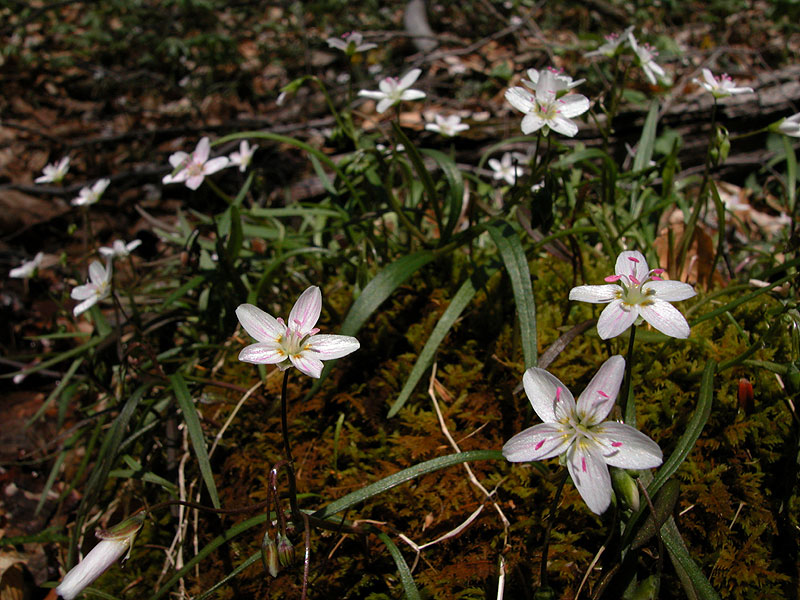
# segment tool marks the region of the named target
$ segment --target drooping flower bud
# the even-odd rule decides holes
[[[261,547],[261,556],[263,565],[266,571],[274,578],[278,576],[280,566],[278,556],[278,550],[275,542],[267,531],[264,536]]]
[[[278,557],[281,565],[288,568],[294,564],[296,556],[294,547],[286,535],[279,534],[277,548]]]
[[[97,531],[96,536],[102,540],[74,567],[69,571],[56,589],[56,593],[66,600],[71,600],[78,595],[121,557],[125,554],[124,560],[128,558],[135,537],[142,526],[146,513],[142,510],[110,529]]]
[[[617,499],[626,507],[634,511],[638,511],[640,504],[640,497],[638,487],[636,482],[626,470],[613,467],[610,470],[612,483]]]

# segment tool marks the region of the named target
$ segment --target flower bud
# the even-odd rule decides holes
[[[278,538],[277,551],[280,564],[285,567],[289,567],[294,564],[296,556],[294,547],[286,535],[279,534]]]
[[[109,530],[101,530],[96,532],[96,536],[102,540],[78,564],[69,571],[56,589],[56,593],[66,600],[71,600],[77,596],[122,556],[126,554],[123,560],[128,558],[135,536],[141,528],[146,514],[144,511],[140,511]]]
[[[278,576],[280,565],[279,567],[278,551],[275,542],[267,531],[262,541],[261,552],[262,563],[266,571],[274,578]]]
[[[638,487],[636,482],[626,470],[613,467],[610,469],[611,475],[612,483],[617,499],[626,507],[634,511],[638,511],[640,504],[640,499]]]

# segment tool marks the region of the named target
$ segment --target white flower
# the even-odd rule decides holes
[[[584,54],[585,58],[601,55],[612,57],[616,54],[618,50],[628,39],[629,34],[633,31],[634,27],[632,26],[625,30],[622,34],[614,33],[604,36],[606,42],[593,51]]]
[[[11,270],[9,273],[9,278],[20,278],[24,279],[33,277],[37,270],[41,265],[44,258],[44,253],[39,251],[32,260],[23,262],[23,264]]]
[[[86,206],[94,204],[98,202],[110,183],[110,179],[100,179],[91,187],[83,187],[79,192],[78,197],[74,198],[71,203],[75,206]]]
[[[82,301],[73,310],[75,316],[78,316],[109,295],[110,291],[112,275],[112,267],[109,261],[104,268],[100,262],[95,260],[89,265],[89,283],[77,286],[71,291],[71,298]]]
[[[348,56],[352,56],[357,53],[366,51],[371,49],[378,48],[377,44],[371,43],[363,43],[363,35],[357,32],[350,32],[342,35],[341,38],[329,38],[327,41],[329,47],[338,49],[344,52]]]
[[[516,180],[522,176],[524,172],[523,168],[514,164],[514,158],[512,154],[507,152],[503,154],[500,161],[493,158],[488,161],[489,167],[494,171],[493,178],[496,180],[504,179],[509,185],[514,185]]]
[[[800,112],[793,115],[782,120],[777,128],[779,132],[785,135],[793,137],[800,137]]]
[[[111,247],[100,247],[99,252],[103,257],[109,259],[125,257],[129,256],[131,251],[132,251],[142,244],[141,240],[137,239],[127,244],[121,240],[115,240]]]
[[[527,370],[523,377],[524,388],[533,408],[543,423],[529,428],[511,438],[504,446],[502,451],[507,460],[514,462],[542,460],[564,454],[571,478],[590,510],[597,514],[603,513],[610,505],[612,489],[608,466],[626,469],[645,469],[659,466],[663,459],[661,449],[653,440],[629,425],[605,420],[613,407],[624,375],[625,360],[620,356],[612,356],[600,368],[576,403],[573,396],[563,383],[547,371],[535,367]]]
[[[241,140],[238,152],[234,151],[229,157],[231,166],[235,166],[238,165],[241,172],[244,172],[250,164],[252,158],[255,152],[259,147],[258,145],[254,145],[251,149],[247,140]]]
[[[72,600],[112,565],[125,554],[127,559],[135,537],[141,527],[145,517],[144,511],[140,511],[114,527],[107,531],[97,531],[96,535],[102,540],[80,562],[67,573],[55,591],[65,600]]]
[[[568,299],[593,303],[609,303],[598,318],[597,329],[600,338],[607,339],[617,336],[640,319],[644,319],[657,330],[669,336],[684,339],[689,337],[690,329],[685,317],[669,303],[689,299],[697,294],[690,284],[676,281],[662,280],[660,275],[664,273],[664,269],[649,270],[645,257],[639,251],[624,251],[618,256],[615,267],[615,275],[606,277],[607,285],[587,285],[575,287],[570,292]]]
[[[525,114],[521,126],[523,133],[529,134],[543,128],[543,134],[547,135],[550,129],[572,138],[578,131],[578,127],[571,119],[587,111],[590,105],[589,101],[585,96],[578,94],[569,94],[562,97],[561,93],[580,83],[574,82],[567,76],[561,75],[549,69],[543,69],[533,76],[534,70],[528,70],[531,81],[525,84],[533,88],[534,93],[523,87],[513,87],[505,92],[505,97],[512,106]]]
[[[379,86],[379,91],[360,90],[358,95],[360,96],[378,100],[376,111],[382,113],[402,101],[410,101],[425,98],[426,94],[419,90],[409,88],[417,80],[421,73],[421,69],[412,69],[400,79],[391,77],[387,77],[380,81]]]
[[[434,123],[428,123],[424,126],[426,130],[433,131],[447,137],[452,137],[463,131],[469,130],[469,125],[461,122],[461,117],[457,115],[444,116],[437,113],[434,117]]]
[[[355,337],[336,335],[318,335],[319,329],[314,327],[320,315],[322,302],[320,288],[311,285],[299,298],[291,310],[287,325],[281,318],[277,319],[251,304],[241,304],[235,312],[241,324],[250,336],[256,339],[258,343],[249,345],[241,351],[238,358],[242,361],[259,364],[277,364],[281,371],[295,365],[302,373],[319,379],[323,366],[321,361],[334,359],[349,355],[361,346]]]
[[[739,94],[752,93],[753,89],[749,87],[736,87],[731,78],[726,74],[721,75],[718,81],[708,68],[702,68],[703,81],[694,77],[693,81],[701,86],[711,93],[717,99]]]
[[[70,158],[68,156],[62,158],[57,164],[55,163],[46,165],[43,170],[43,175],[35,179],[35,183],[58,183],[62,181],[69,169]]]
[[[168,174],[161,180],[164,184],[184,182],[189,189],[196,190],[202,183],[205,177],[227,167],[230,160],[226,157],[218,157],[209,160],[210,146],[209,138],[203,137],[198,143],[197,147],[191,155],[184,152],[173,153],[169,158],[170,164],[176,169],[181,168],[176,174]]]
[[[570,90],[585,82],[585,78],[573,82],[573,78],[565,74],[562,70],[553,67],[549,67],[541,71],[534,69],[528,69],[527,74],[530,80],[523,80],[522,83],[532,90],[537,91],[537,87],[541,73],[548,72],[552,75],[551,89],[555,91],[557,95],[561,92]]]
[[[657,78],[666,81],[666,76],[665,71],[653,59],[658,54],[653,47],[648,44],[639,45],[636,40],[632,32],[628,32],[628,38],[629,42],[638,59],[639,63],[645,74],[649,82],[653,85],[657,85]]]

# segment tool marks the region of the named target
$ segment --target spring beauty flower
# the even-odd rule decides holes
[[[514,164],[514,156],[507,152],[502,155],[500,161],[493,158],[488,161],[489,166],[494,172],[492,177],[496,180],[504,179],[510,185],[514,185],[516,180],[524,174],[523,168]]]
[[[457,135],[461,132],[469,129],[469,125],[461,122],[461,117],[457,115],[444,116],[437,113],[434,117],[434,122],[425,124],[425,130],[433,131],[447,137],[453,137]]]
[[[209,160],[210,144],[208,137],[202,137],[191,155],[181,151],[174,153],[168,159],[174,169],[181,169],[175,173],[168,174],[161,180],[164,184],[184,182],[189,189],[194,190],[200,187],[205,177],[223,169],[228,166],[229,159],[225,157],[217,157]]]
[[[96,536],[102,540],[74,567],[69,571],[56,589],[56,593],[66,600],[72,600],[76,597],[121,557],[125,554],[124,561],[128,558],[136,535],[141,528],[145,517],[145,512],[141,511],[108,530],[97,531]]]
[[[604,36],[605,42],[595,50],[584,54],[585,58],[602,55],[610,58],[614,56],[624,45],[628,40],[628,35],[633,31],[634,27],[631,26],[621,33],[614,33]]]
[[[260,147],[258,145],[254,145],[251,149],[247,140],[241,140],[238,152],[234,151],[229,158],[230,162],[230,166],[239,166],[240,172],[244,172],[250,164],[255,151]]]
[[[70,159],[68,156],[62,158],[59,162],[46,165],[43,170],[43,175],[35,179],[35,183],[59,183],[62,181],[69,169]]]
[[[659,331],[669,336],[684,339],[689,337],[690,329],[685,317],[669,303],[685,300],[697,295],[691,285],[683,282],[664,280],[660,277],[665,271],[659,268],[649,270],[645,257],[639,251],[623,251],[617,258],[614,275],[604,278],[608,285],[587,285],[575,287],[570,292],[568,299],[593,303],[609,303],[598,319],[597,330],[601,339],[608,339],[616,336],[643,319]]]
[[[370,98],[378,101],[376,108],[377,113],[383,113],[391,107],[403,101],[411,101],[425,98],[426,94],[422,91],[410,88],[421,74],[421,69],[413,69],[399,79],[391,77],[387,77],[380,81],[379,86],[379,91],[360,90],[358,96]]]
[[[97,181],[91,188],[87,186],[82,188],[79,192],[79,195],[71,201],[73,206],[88,206],[98,202],[110,183],[110,179],[105,178]]]
[[[653,85],[657,85],[657,79],[666,80],[666,75],[664,69],[654,61],[654,57],[659,54],[653,47],[648,44],[639,45],[632,32],[628,32],[628,40],[648,81]]]
[[[800,137],[800,112],[793,115],[782,120],[777,127],[778,132],[791,137]]]
[[[32,260],[23,262],[23,264],[11,270],[9,273],[9,278],[18,278],[25,279],[33,277],[40,266],[44,258],[44,252],[38,252]]]
[[[78,316],[109,295],[111,286],[112,274],[112,267],[110,261],[104,267],[100,262],[95,260],[89,265],[89,282],[74,288],[71,293],[71,298],[82,301],[73,308],[74,316]]]
[[[99,250],[100,255],[107,259],[121,258],[129,256],[131,251],[132,251],[142,244],[141,240],[137,239],[127,244],[121,240],[115,240],[111,247],[100,247]]]
[[[573,396],[560,380],[545,370],[534,367],[527,370],[523,377],[524,388],[534,410],[543,423],[531,427],[511,438],[501,450],[508,461],[515,462],[537,461],[563,455],[571,478],[590,510],[597,514],[603,513],[610,505],[612,489],[608,466],[626,469],[646,469],[659,466],[663,461],[662,451],[653,440],[629,425],[605,420],[615,403],[624,374],[625,360],[619,355],[610,358],[603,364],[576,402]]]
[[[281,371],[295,365],[302,373],[319,379],[323,366],[321,361],[340,358],[353,352],[361,346],[355,337],[340,335],[318,335],[319,329],[314,327],[320,315],[322,302],[321,290],[316,286],[310,286],[297,300],[290,313],[287,324],[281,318],[277,319],[251,304],[242,304],[236,309],[236,314],[242,326],[257,342],[246,347],[239,354],[239,360],[257,364],[276,364]]]
[[[521,124],[522,133],[529,134],[542,129],[542,134],[547,135],[550,129],[572,138],[578,131],[578,127],[571,119],[580,115],[587,111],[590,105],[589,101],[585,96],[578,94],[561,95],[565,91],[581,82],[572,82],[571,78],[550,69],[543,69],[537,73],[533,70],[529,70],[528,74],[531,79],[527,84],[532,90],[517,86],[508,89],[505,93],[506,100],[515,108],[525,115]]]
[[[574,80],[571,76],[566,75],[562,70],[550,67],[541,71],[534,69],[527,69],[528,80],[523,80],[522,84],[536,92],[538,83],[541,73],[547,71],[552,75],[552,90],[556,92],[557,96],[576,87],[585,81],[585,79]]]
[[[722,74],[717,80],[708,68],[703,68],[702,71],[703,80],[695,78],[692,80],[708,91],[717,99],[724,98],[729,96],[747,93],[752,93],[753,89],[749,87],[737,87],[732,80],[727,74]]]
[[[343,34],[340,39],[334,37],[327,39],[329,47],[341,50],[349,57],[352,57],[354,54],[372,49],[377,48],[377,44],[371,43],[363,43],[363,35],[355,31]]]

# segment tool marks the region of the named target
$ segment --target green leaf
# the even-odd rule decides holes
[[[389,535],[383,532],[378,532],[377,536],[385,544],[393,558],[398,569],[406,598],[410,600],[422,600],[415,583],[409,567],[402,554],[399,549],[389,536]]]
[[[633,171],[637,172],[647,168],[652,158],[655,140],[659,106],[657,101],[653,100],[651,103],[642,131],[633,164]]]
[[[700,600],[721,600],[719,596],[701,570],[689,554],[675,523],[674,518],[670,517],[662,528],[661,538],[669,554],[689,599],[696,598]]]
[[[429,460],[393,474],[365,487],[350,493],[313,513],[312,517],[324,519],[350,508],[414,478],[434,472],[438,470],[466,462],[481,460],[506,460],[501,451],[497,450],[477,450],[457,453]]]
[[[536,311],[529,267],[520,239],[515,230],[508,223],[498,222],[487,227],[487,228],[500,253],[511,281],[518,314],[524,359],[526,369],[537,365],[537,352]]]
[[[787,186],[787,194],[789,214],[793,214],[796,200],[797,168],[797,160],[793,146],[788,136],[782,136],[786,156],[787,170],[786,176]]]
[[[405,403],[424,373],[431,365],[437,349],[455,322],[475,295],[478,289],[484,285],[489,276],[482,268],[469,277],[462,285],[439,320],[421,352],[413,368],[398,397],[386,417],[390,418],[397,414]]]
[[[392,123],[395,135],[398,139],[397,143],[405,145],[406,153],[410,160],[424,189],[430,203],[435,213],[437,223],[441,232],[443,227],[441,211],[434,183],[431,175],[425,167],[422,157],[419,151],[402,130],[398,122],[394,121]]]
[[[422,149],[421,153],[434,159],[441,169],[448,183],[449,197],[447,220],[443,230],[440,234],[440,243],[447,243],[451,236],[461,213],[464,195],[464,183],[462,174],[453,159],[438,150],[428,149]]]
[[[179,405],[183,413],[192,445],[194,449],[202,476],[208,490],[214,508],[220,508],[220,504],[200,422],[193,400],[182,376],[177,373],[172,375],[169,379]]]

